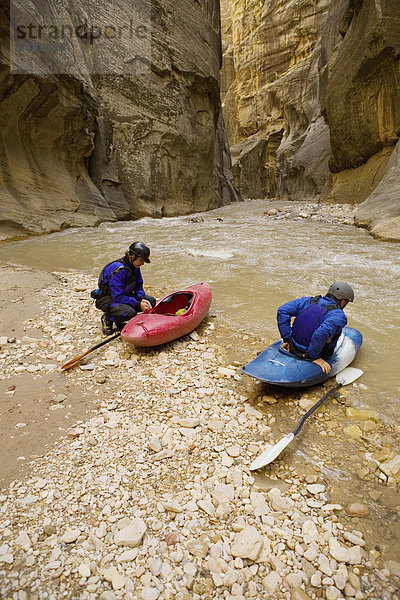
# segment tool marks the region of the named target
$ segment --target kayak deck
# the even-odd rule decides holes
[[[320,367],[311,361],[299,359],[292,354],[281,349],[282,340],[275,342],[242,368],[243,373],[266,383],[288,387],[304,387],[321,383],[334,376],[353,361],[362,343],[362,335],[358,330],[345,326],[339,338],[332,357],[326,360],[331,366],[331,370],[328,374],[324,373]]]
[[[199,325],[206,315],[210,306],[212,297],[211,289],[208,283],[202,282],[176,292],[171,293],[159,300],[149,312],[140,313],[134,317],[126,324],[121,333],[121,338],[125,341],[134,345],[147,347],[159,345],[166,343],[191,332]]]

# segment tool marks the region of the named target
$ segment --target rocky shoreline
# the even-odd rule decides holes
[[[6,376],[4,393],[9,401],[17,397],[19,376],[29,376],[32,384],[42,378],[47,388],[46,414],[59,414],[59,441],[49,443],[26,467],[27,477],[18,477],[0,494],[0,596],[17,600],[51,598],[177,600],[268,598],[303,600],[318,598],[337,600],[343,598],[395,600],[399,593],[400,564],[395,546],[384,553],[370,540],[376,538],[375,523],[370,519],[374,503],[386,489],[395,493],[398,485],[395,450],[398,432],[385,430],[385,449],[368,464],[364,477],[371,494],[368,501],[337,502],[331,480],[327,476],[322,455],[309,470],[286,454],[271,467],[259,473],[249,472],[248,465],[267,445],[275,443],[286,426],[282,411],[294,421],[321,392],[322,388],[301,394],[277,392],[244,380],[232,349],[234,341],[212,314],[189,336],[158,349],[134,349],[119,340],[90,355],[84,365],[62,374],[59,366],[95,343],[100,337],[98,313],[91,304],[88,294],[94,283],[92,277],[76,273],[55,274],[40,294],[42,313],[24,322],[29,329],[1,339],[0,363]],[[314,424],[321,436],[329,438],[345,424],[350,428],[345,436],[350,450],[374,446],[373,436],[384,435],[377,417],[352,407],[351,398],[358,388],[352,385],[316,416]],[[249,357],[262,347],[260,342],[248,336]],[[78,397],[84,409],[80,419],[74,414],[73,403]],[[13,431],[29,430],[29,423],[17,422]],[[347,423],[338,420],[346,410]],[[21,464],[31,457],[21,455]],[[163,290],[150,290],[158,296]]]

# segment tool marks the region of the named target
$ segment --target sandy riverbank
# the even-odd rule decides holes
[[[243,339],[223,326],[218,315],[207,318],[195,333],[160,349],[137,350],[118,341],[89,356],[86,364],[66,374],[60,372],[59,365],[100,340],[99,316],[88,296],[94,282],[90,277],[78,274],[52,274],[2,266],[1,364],[4,378],[1,383],[3,483],[14,480],[0,495],[0,595],[23,598],[153,599],[260,598],[397,599],[400,570],[396,546],[390,544],[391,520],[396,520],[396,482],[377,467],[379,461],[354,461],[372,435],[385,437],[386,456],[380,456],[381,464],[391,460],[397,432],[384,430],[374,415],[347,418],[345,412],[360,391],[354,386],[319,413],[312,424],[315,464],[291,452],[261,473],[251,474],[246,466],[268,443],[274,443],[324,390],[323,386],[301,393],[267,389],[241,376],[240,365],[264,347],[267,340]],[[347,480],[345,465],[352,461],[360,479],[359,488]],[[344,426],[354,427],[344,436]],[[362,440],[355,427],[367,438]]]

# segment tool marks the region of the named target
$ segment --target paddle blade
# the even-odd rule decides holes
[[[63,365],[61,367],[62,370],[67,370],[73,366],[77,363],[88,354],[92,351],[90,350],[69,361]]]
[[[351,367],[346,367],[336,375],[336,379],[337,383],[343,386],[351,383],[360,377],[363,373],[363,370]]]
[[[250,470],[254,470],[259,469],[264,466],[268,464],[274,460],[294,438],[294,434],[291,432],[284,437],[276,444],[272,447],[268,449],[258,456],[251,464],[249,468]]]

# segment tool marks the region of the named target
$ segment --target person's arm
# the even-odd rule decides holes
[[[321,358],[318,358],[312,361],[312,362],[320,367],[324,373],[329,373],[331,369],[331,365],[328,362]]]
[[[139,306],[139,302],[135,298],[131,296],[127,296],[124,292],[125,285],[130,276],[129,269],[121,269],[112,276],[109,281],[109,286],[111,293],[113,303],[126,304],[132,307],[136,310]]]
[[[291,319],[296,316],[303,310],[309,301],[310,297],[304,297],[286,303],[280,306],[277,311],[277,322],[279,331],[284,343],[284,344],[288,344],[291,336]]]
[[[144,298],[145,294],[143,287],[143,279],[141,273],[140,268],[136,268],[136,281],[134,289],[134,293],[139,302]]]
[[[319,358],[322,351],[325,345],[331,339],[338,336],[347,322],[347,318],[345,314],[342,310],[335,310],[329,312],[320,326],[314,331],[307,351],[310,358],[314,361]]]

